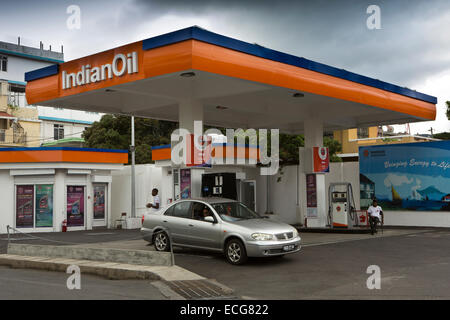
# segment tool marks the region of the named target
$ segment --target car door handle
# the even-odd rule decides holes
[[[187,226],[194,227],[194,225],[192,224],[190,224]]]
[[[167,223],[167,220],[163,220],[164,223]]]

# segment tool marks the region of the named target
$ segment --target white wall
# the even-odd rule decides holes
[[[92,122],[99,121],[103,113],[89,112],[77,110],[66,109],[50,107],[41,106],[37,106],[39,116],[68,119],[74,119],[82,121],[88,121]]]
[[[261,215],[267,211],[275,213],[273,217],[281,221],[292,224],[304,223],[304,218],[306,215],[306,179],[305,174],[298,170],[296,165],[292,165],[283,167],[283,175],[278,174],[273,176],[260,176],[258,172],[257,183],[257,210]],[[331,163],[329,173],[323,175],[325,178],[325,190],[322,190],[318,196],[326,198],[326,208],[328,208],[328,189],[331,182],[350,182],[352,185],[356,208],[359,208],[359,163]],[[269,185],[268,199],[269,210],[266,209],[267,205],[267,182]],[[297,191],[298,193],[298,200],[299,206],[297,206]],[[278,177],[281,177],[281,181],[277,182]]]
[[[169,203],[174,201],[173,178],[173,169],[170,167],[162,167],[161,170],[161,183],[159,191],[160,198],[161,202],[161,206],[163,206]]]
[[[55,63],[18,57],[17,56],[7,55],[8,59],[7,72],[0,71],[0,79],[4,79],[8,80],[21,82],[25,82],[25,73],[31,71],[55,64]]]
[[[431,212],[415,211],[384,211],[384,221],[385,225],[398,226],[411,226],[434,227],[450,227],[450,212],[446,211],[435,211]]]
[[[0,197],[0,202],[2,205],[0,212],[0,234],[7,233],[6,225],[14,226],[14,178],[9,174],[9,170],[0,170],[0,184],[1,188]]]
[[[269,187],[269,191],[268,195],[269,199],[269,212],[273,212],[273,218],[287,223],[294,224],[298,224],[297,209],[297,186],[298,176],[297,165],[285,166],[282,170],[283,174],[281,176],[280,174],[271,176],[261,176],[258,180],[262,187],[266,185],[268,180]],[[261,188],[263,192],[257,193],[258,198],[256,199],[261,203],[261,207],[266,207],[267,198],[266,196],[268,191]],[[278,183],[277,181],[280,176],[281,180]]]
[[[50,142],[54,140],[54,124],[60,124],[64,126],[64,138],[82,138],[82,133],[86,127],[91,127],[91,124],[83,124],[63,122],[51,121],[43,120],[41,123],[41,135],[42,143]]]
[[[162,192],[162,169],[152,164],[146,164],[142,165],[136,165],[135,169],[136,185],[135,189],[136,193],[136,217],[140,217],[147,211],[146,204],[152,202],[153,198],[151,194],[152,189],[156,188],[160,190],[160,195]],[[112,196],[111,203],[111,223],[114,224],[115,220],[120,219],[122,212],[126,212],[129,218],[131,215],[131,166],[124,166],[123,170],[112,172],[112,185],[111,192]],[[165,204],[166,199],[161,199],[161,205]]]

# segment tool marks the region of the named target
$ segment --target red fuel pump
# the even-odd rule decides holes
[[[65,220],[67,219],[63,220],[62,225],[62,232],[67,232],[67,220]]]

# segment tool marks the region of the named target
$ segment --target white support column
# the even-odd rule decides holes
[[[55,174],[53,205],[54,230],[54,231],[61,232],[62,230],[62,224],[63,220],[67,219],[66,204],[66,199],[67,195],[66,191],[65,174],[62,169],[56,169]]]
[[[315,117],[311,117],[307,120],[305,120],[304,125],[305,148],[310,148],[316,146],[322,146],[323,144],[323,122]]]
[[[310,116],[304,123],[305,151],[304,155],[310,159],[303,159],[307,166],[304,167],[305,173],[312,173],[312,147],[319,147],[323,146],[323,121],[314,116]],[[325,227],[327,223],[328,208],[326,206],[326,201],[327,193],[324,173],[320,174],[316,174],[317,214],[317,218],[307,218],[307,227]],[[306,200],[306,184],[304,189],[300,188],[304,194],[299,197]],[[303,179],[305,179],[305,175],[300,175]],[[306,209],[306,204],[302,207]],[[306,211],[303,211],[305,215],[306,217]]]
[[[194,121],[203,121],[203,117],[204,113],[203,110],[203,106],[201,102],[196,100],[187,99],[180,101],[179,106],[179,127],[190,131],[193,135],[194,131]],[[203,125],[202,130],[203,132]]]
[[[179,127],[188,130],[192,134],[203,134],[203,120],[204,118],[203,105],[200,101],[191,99],[188,99],[180,101],[179,106]],[[201,197],[201,177],[205,170],[202,168],[191,168],[191,197]],[[197,129],[200,132],[194,132],[194,121],[202,121],[202,125]]]

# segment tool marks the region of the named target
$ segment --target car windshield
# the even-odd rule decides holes
[[[231,222],[241,220],[254,219],[263,218],[240,202],[228,202],[226,203],[217,203],[212,205],[215,210],[223,220]]]

